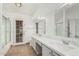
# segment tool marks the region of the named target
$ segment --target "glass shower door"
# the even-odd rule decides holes
[[[10,39],[11,35],[11,29],[10,24],[11,26],[9,19],[7,17],[3,16],[2,15],[2,19],[1,32],[1,46],[3,47],[9,42],[11,38]]]
[[[11,39],[11,27],[10,24],[11,26],[10,21],[7,17],[6,24],[6,43],[8,43]]]
[[[1,28],[1,47],[4,47],[5,43],[5,41],[6,37],[5,39],[6,35],[4,34],[6,34],[5,32],[6,26],[5,28],[6,23],[5,25],[5,19],[6,18],[2,17],[2,21]]]

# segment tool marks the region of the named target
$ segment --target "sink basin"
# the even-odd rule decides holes
[[[62,51],[69,51],[73,49],[74,49],[74,47],[69,45],[58,44],[60,45],[58,47],[62,49],[64,50]]]
[[[54,49],[61,52],[67,52],[74,49],[76,48],[71,44],[70,43],[70,42],[68,42],[69,44],[68,45],[66,40],[65,44],[63,41],[59,40],[49,40],[45,38],[40,37],[40,39],[44,39],[40,41],[42,42],[48,46],[50,47],[48,48]]]
[[[63,41],[50,41],[51,48],[52,47],[54,47],[54,49],[61,51],[65,52],[63,51],[69,51],[75,49],[75,48],[72,44],[68,44],[68,45],[61,42]]]

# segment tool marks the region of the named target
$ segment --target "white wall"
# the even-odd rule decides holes
[[[53,12],[52,14],[51,14],[47,16],[46,25],[46,35],[50,37],[55,36],[55,16]]]
[[[34,16],[35,16],[35,20],[39,20],[38,17],[39,17],[43,18],[44,16],[46,23],[46,34],[44,34],[48,37],[51,37],[55,35],[55,15],[54,11],[52,11],[48,13],[49,10],[40,10],[36,12]],[[42,26],[42,25],[41,24],[41,26]]]
[[[16,29],[15,25],[16,27],[15,21],[18,20],[23,20],[23,41],[25,42],[29,42],[31,39],[31,33],[32,35],[34,28],[33,30],[34,24],[33,26],[32,20],[30,16],[16,13],[5,12],[4,10],[3,14],[8,17],[10,18],[11,24],[11,39],[12,43],[15,43],[16,41]]]

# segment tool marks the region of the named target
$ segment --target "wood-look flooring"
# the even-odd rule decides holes
[[[8,52],[7,52],[6,56],[36,56],[36,55],[32,47],[28,44],[26,44],[22,45],[12,46]]]

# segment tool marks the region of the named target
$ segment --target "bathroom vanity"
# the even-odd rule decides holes
[[[34,49],[39,56],[41,52],[41,56],[79,56],[79,51],[78,53],[79,47],[74,45],[70,43],[68,44],[69,43],[64,43],[63,40],[55,40],[55,38],[53,39],[48,38],[41,36],[37,35],[33,35],[32,37],[31,44]],[[40,46],[39,48],[39,52],[36,47],[39,45]],[[67,41],[66,40],[66,42],[67,42]],[[37,44],[38,44],[38,45],[37,46]]]
[[[32,40],[31,44],[35,51],[38,52],[36,48],[37,44],[35,43],[38,43],[40,47],[39,48],[41,53],[42,51],[42,56],[79,56],[79,12],[78,14],[79,10],[79,4],[72,4],[68,5],[69,4],[65,5],[62,7],[57,9],[55,13],[55,25],[54,23],[55,28],[50,27],[53,29],[49,30],[51,29],[48,30],[49,27],[46,26],[51,25],[46,23],[45,25],[43,21],[39,21],[38,24],[39,22],[38,27],[39,28],[35,30],[40,30],[35,33],[38,33],[32,36]],[[42,34],[47,35],[47,36],[45,36],[41,35]],[[49,36],[53,38],[50,38],[46,37]],[[52,30],[55,29],[54,32],[52,31],[50,30]],[[51,35],[54,33],[56,35]],[[53,33],[51,34],[50,35],[51,32]],[[55,36],[57,37],[54,37]]]

